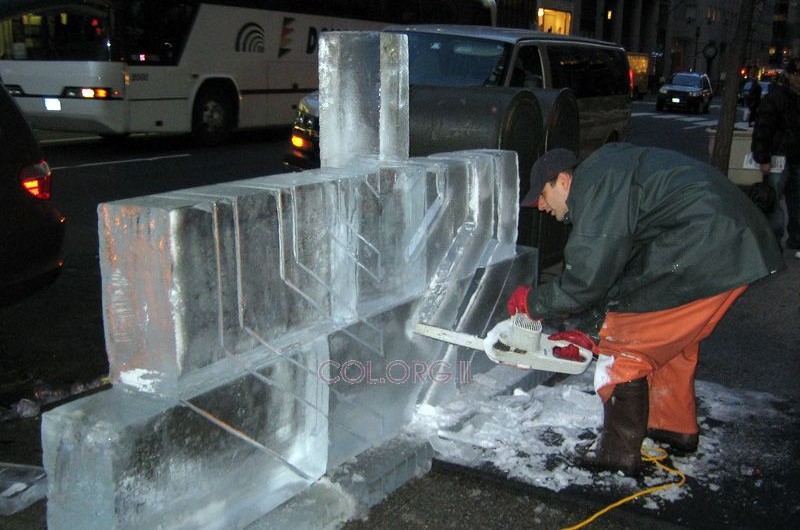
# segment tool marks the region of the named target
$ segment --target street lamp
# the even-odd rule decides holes
[[[685,4],[687,25],[693,25],[697,20],[697,0],[686,0]],[[692,71],[696,71],[697,63],[698,49],[700,33],[700,25],[698,24],[695,29],[694,49],[692,65]]]

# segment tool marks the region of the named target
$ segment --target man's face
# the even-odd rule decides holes
[[[537,205],[538,209],[547,213],[554,217],[559,221],[563,221],[568,212],[568,208],[566,202],[568,196],[571,179],[570,175],[562,172],[558,176],[556,180],[546,183],[539,197]]]

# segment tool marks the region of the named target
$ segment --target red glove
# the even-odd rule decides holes
[[[528,314],[527,307],[527,300],[528,294],[532,287],[523,285],[517,287],[512,294],[507,303],[507,308],[509,315],[513,316],[518,313]]]
[[[550,335],[548,338],[554,341],[558,340],[567,341],[571,343],[584,348],[590,351],[594,352],[597,346],[589,336],[578,330],[567,330]]]
[[[556,346],[553,347],[553,356],[557,358],[580,362],[584,362],[584,358],[581,355],[577,346],[573,344],[570,344],[564,347]]]

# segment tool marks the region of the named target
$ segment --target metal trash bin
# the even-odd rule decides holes
[[[727,174],[729,180],[740,187],[746,187],[754,183],[762,181],[762,174],[758,169],[745,167],[747,158],[751,151],[751,145],[753,128],[743,128],[735,126],[732,139]],[[706,133],[708,134],[709,148],[709,161],[713,153],[717,129],[715,128],[707,128]]]

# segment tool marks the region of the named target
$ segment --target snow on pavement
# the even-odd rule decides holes
[[[572,376],[553,386],[538,385],[528,392],[517,389],[510,395],[501,395],[476,402],[460,398],[442,407],[419,405],[409,433],[428,439],[442,460],[474,468],[490,465],[511,479],[558,492],[569,486],[590,486],[611,491],[631,491],[679,480],[677,476],[653,467],[646,468],[642,481],[611,472],[594,474],[571,464],[576,448],[592,445],[602,424],[602,404],[594,393],[591,375]],[[702,487],[714,492],[726,476],[738,473],[749,478],[758,477],[761,465],[779,470],[792,457],[774,450],[763,455],[755,445],[762,442],[737,432],[736,425],[752,425],[754,421],[773,425],[790,420],[776,405],[779,400],[770,394],[730,389],[714,383],[697,381],[696,388],[699,407],[700,445],[695,455],[670,457],[671,464],[696,481],[694,486],[671,487],[649,494],[643,502],[645,507],[656,509],[661,505],[691,496],[693,487]],[[646,438],[644,448],[653,455],[657,444]],[[754,464],[747,456],[758,452],[760,462]]]

